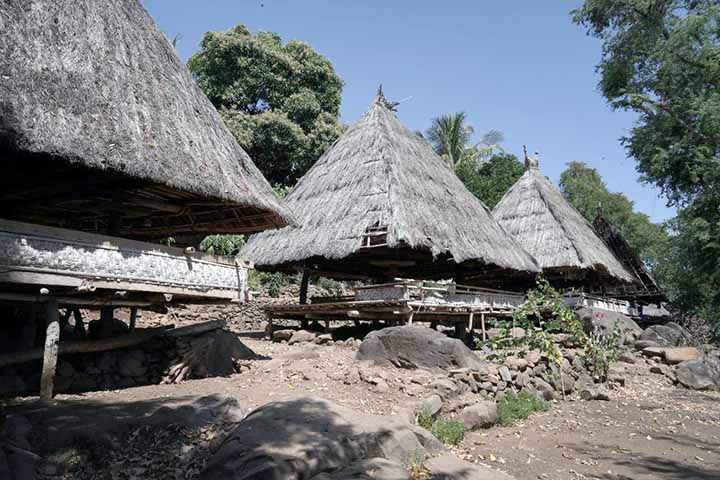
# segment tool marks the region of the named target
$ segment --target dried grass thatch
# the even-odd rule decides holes
[[[557,279],[577,280],[591,284],[633,283],[637,280],[621,263],[594,231],[592,225],[575,209],[537,168],[537,162],[530,158],[526,160],[527,169],[523,176],[511,187],[494,209],[493,214],[498,223],[507,231],[533,256],[548,278]]]
[[[4,0],[0,5],[0,154],[7,177],[3,180],[2,215],[47,223],[65,217],[65,226],[103,230],[110,209],[103,209],[104,202],[114,202],[128,209],[122,232],[130,236],[156,236],[183,232],[254,231],[287,225],[293,217],[224,125],[218,113],[197,86],[171,44],[137,0]]]
[[[441,158],[437,156],[426,142],[402,124],[380,92],[368,111],[323,155],[285,199],[297,217],[300,227],[261,233],[251,238],[241,254],[267,269],[291,269],[304,266],[335,277],[354,275],[373,277],[407,276],[419,278],[465,277],[494,269],[509,272],[537,272],[538,268],[530,256],[518,246],[494,220],[486,207],[469,192]]]

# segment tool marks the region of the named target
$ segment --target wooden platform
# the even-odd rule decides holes
[[[226,257],[220,257],[166,246],[68,230],[4,220],[0,220],[0,300],[15,301],[42,301],[54,297],[62,304],[85,305],[143,306],[173,302],[210,302],[215,303],[242,302],[248,299],[247,269],[251,264]]]

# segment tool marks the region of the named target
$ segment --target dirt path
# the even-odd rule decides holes
[[[547,412],[535,414],[522,425],[469,434],[463,446],[470,458],[490,463],[522,479],[611,479],[615,480],[676,479],[720,479],[720,395],[686,390],[669,385],[662,376],[650,374],[643,366],[628,375],[626,386],[612,392],[611,401],[580,401],[559,403]]]
[[[625,387],[612,391],[611,401],[570,401],[555,403],[549,411],[535,415],[522,424],[470,433],[457,453],[467,460],[482,463],[507,472],[519,479],[720,479],[720,395],[682,390],[668,384],[664,377],[651,374],[644,365],[631,367],[627,375]],[[264,358],[253,362],[251,370],[229,377],[187,381],[177,385],[159,385],[77,395],[59,395],[59,400],[138,405],[164,397],[170,401],[187,397],[218,395],[236,398],[246,412],[265,403],[299,394],[318,396],[368,413],[389,415],[396,414],[432,394],[428,379],[410,370],[387,370],[379,372],[383,381],[375,384],[364,381],[353,360],[356,349],[344,345],[322,346],[292,346],[262,340],[260,332],[243,332],[240,339]]]

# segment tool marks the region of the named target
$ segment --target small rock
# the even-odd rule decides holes
[[[503,365],[498,368],[498,372],[500,376],[500,377],[504,382],[508,383],[512,381],[512,376],[507,366]]]
[[[525,357],[527,361],[529,366],[534,366],[540,361],[541,357],[541,353],[535,350],[530,350]]]
[[[556,393],[552,386],[540,378],[535,378],[534,381],[535,388],[540,395],[541,395],[543,399],[547,400],[551,400],[556,398]]]
[[[434,394],[427,399],[423,401],[420,407],[420,410],[425,409],[429,411],[430,415],[434,416],[439,413],[443,406],[443,402],[440,396],[436,394]]]
[[[292,345],[300,343],[310,342],[314,342],[317,335],[316,333],[304,330],[299,330],[294,332],[288,341],[288,344]]]
[[[285,341],[289,341],[292,337],[296,330],[286,329],[278,330],[273,331],[272,336],[272,340],[276,342]]]
[[[584,400],[588,401],[593,400],[609,401],[610,399],[609,395],[606,390],[602,387],[596,387],[592,388],[586,388],[580,392],[580,397]]]
[[[315,343],[318,344],[331,344],[333,343],[333,339],[331,334],[320,334],[322,335],[318,335],[315,339]]]
[[[618,361],[625,363],[632,364],[636,364],[637,360],[635,356],[628,352],[621,354],[619,358],[618,357]]]
[[[488,428],[492,426],[496,423],[498,414],[497,405],[494,401],[482,401],[463,409],[459,415],[460,420],[464,423],[466,427],[470,430],[481,428]]]
[[[510,356],[505,359],[504,364],[507,368],[520,371],[524,371],[528,365],[528,360],[514,356]]]

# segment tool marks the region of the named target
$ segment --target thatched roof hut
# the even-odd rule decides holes
[[[301,268],[336,278],[379,278],[406,277],[422,279],[451,278],[465,279],[475,275],[524,275],[539,271],[533,260],[497,224],[486,207],[470,193],[442,159],[436,155],[427,142],[404,126],[380,91],[367,112],[337,140],[300,181],[285,200],[297,217],[301,226],[253,235],[241,253],[262,269],[291,271]]]
[[[546,277],[560,285],[575,284],[595,288],[611,285],[636,282],[636,278],[626,269],[594,231],[592,225],[574,208],[539,170],[537,160],[526,153],[526,172],[509,190],[495,207],[493,214],[498,223],[516,239],[535,259]]]
[[[36,223],[137,238],[156,238],[183,233],[222,232],[244,233],[285,226],[293,218],[250,159],[225,128],[216,110],[198,88],[171,44],[137,0],[4,0],[0,6],[0,155],[3,171],[0,181],[0,217]]]
[[[613,292],[613,296],[630,299],[645,303],[656,303],[667,302],[667,298],[662,292],[655,279],[635,250],[628,243],[619,231],[605,218],[601,207],[599,207],[595,218],[592,224],[595,231],[598,235],[622,263],[639,281],[631,288],[621,288],[618,292]]]

